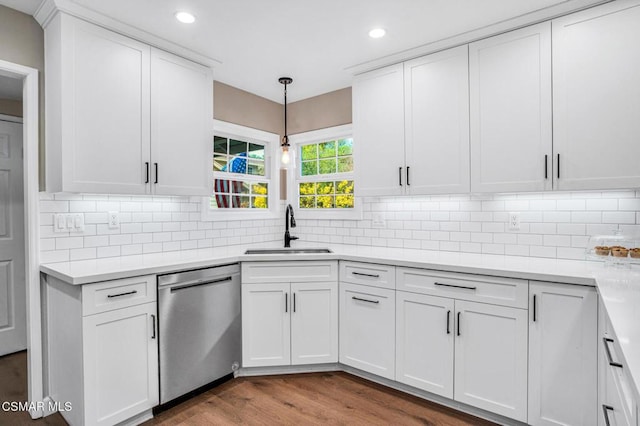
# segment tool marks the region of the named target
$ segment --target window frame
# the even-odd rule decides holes
[[[213,171],[212,194],[202,198],[201,211],[202,221],[233,220],[269,219],[279,218],[280,210],[279,194],[280,190],[280,158],[277,154],[281,137],[276,134],[224,121],[214,120],[214,129],[211,141],[213,145],[213,136],[218,136],[240,140],[244,142],[257,143],[265,146],[265,177]],[[268,209],[240,208],[211,209],[210,204],[211,198],[215,192],[215,179],[222,176],[231,180],[239,180],[247,182],[269,182]],[[213,168],[213,155],[210,162]]]
[[[353,157],[354,171],[347,173],[337,173],[302,177],[301,173],[300,156],[299,152],[302,145],[324,142],[344,138],[353,138],[352,124],[347,124],[291,135],[289,141],[291,145],[290,154],[291,158],[289,168],[293,171],[289,175],[289,182],[287,194],[287,198],[294,208],[296,217],[304,219],[362,220],[362,199],[358,195],[358,184],[356,178],[356,170],[357,166],[356,157],[357,146],[354,139],[352,155]],[[303,209],[299,207],[299,184],[305,182],[334,181],[341,180],[354,180],[354,208],[350,209],[343,208],[321,209]]]

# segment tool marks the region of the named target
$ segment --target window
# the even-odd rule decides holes
[[[325,218],[360,218],[361,214],[355,195],[356,182],[354,176],[354,142],[351,135],[351,126],[340,126],[291,136],[290,140],[295,147],[295,177],[291,195],[296,202],[297,211],[302,217]]]
[[[213,195],[207,199],[202,218],[211,220],[216,217],[243,219],[241,218],[265,217],[269,214],[275,214],[277,203],[274,193],[278,187],[276,168],[277,157],[270,152],[278,145],[279,136],[258,130],[215,120],[214,128],[213,149]]]

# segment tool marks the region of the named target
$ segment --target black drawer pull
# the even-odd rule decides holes
[[[136,294],[137,292],[137,290],[133,290],[128,292],[111,295],[107,295],[108,298],[113,298],[120,297],[128,295]]]
[[[537,318],[537,303],[536,296],[534,293],[533,298],[533,322],[536,322]]]
[[[146,178],[145,183],[149,183],[149,175],[150,171],[149,166],[149,162],[145,162],[146,168]]]
[[[158,170],[158,163],[154,163],[155,171],[155,179],[154,183],[157,184],[158,184],[159,179]]]
[[[457,336],[459,336],[461,335],[460,328],[461,312],[458,312],[457,315]]]
[[[399,186],[402,186],[402,167],[399,167]]]
[[[614,411],[614,407],[607,405],[603,404],[602,406],[603,410],[603,414],[606,426],[610,426],[611,425],[609,417],[608,411]]]
[[[446,330],[446,334],[450,334],[450,315],[451,311],[449,309],[447,312]]]
[[[610,349],[608,343],[613,343],[614,341],[613,339],[604,337],[603,340],[604,346],[609,365],[614,367],[623,368],[623,364],[613,361]]]
[[[545,160],[544,169],[544,173],[545,179],[548,179],[548,155],[546,155],[544,156]]]
[[[355,300],[370,303],[375,304],[379,304],[379,301],[375,300],[371,300],[360,298],[353,296],[352,295],[352,299]]]
[[[464,286],[448,284],[441,283],[435,282],[434,285],[439,286],[455,288],[470,290],[474,290],[478,289],[476,287]]]
[[[156,339],[156,319],[155,315],[152,314],[151,316],[152,320],[152,334],[151,338],[154,339]]]
[[[288,313],[288,293],[285,293],[285,313]]]
[[[356,272],[352,272],[352,275],[364,276],[374,278],[379,278],[380,276],[381,275],[375,274],[371,274]]]

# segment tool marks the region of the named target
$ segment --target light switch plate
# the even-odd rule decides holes
[[[84,213],[58,213],[54,215],[54,223],[53,221],[54,228],[54,232],[58,233],[67,232],[84,232]]]
[[[373,213],[372,216],[372,227],[375,228],[385,228],[386,226],[386,222],[382,213]]]

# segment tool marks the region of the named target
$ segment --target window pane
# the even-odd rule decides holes
[[[260,176],[264,176],[265,174],[265,169],[264,162],[256,161],[251,159],[247,167],[247,174]]]
[[[245,154],[246,157],[247,149],[247,143],[243,141],[233,140],[235,139],[230,139],[229,144],[229,154],[232,155]]]
[[[266,183],[253,183],[252,186],[251,190],[252,194],[266,195],[268,192],[268,187]]]
[[[226,171],[233,173],[246,174],[247,170],[247,164],[246,153],[242,153],[231,157],[227,166]]]
[[[249,184],[245,182],[239,181],[231,181],[232,191],[234,193],[249,194]]]
[[[323,195],[317,197],[317,208],[333,208],[334,206],[334,196]]]
[[[314,161],[308,161],[302,162],[302,175],[305,176],[316,175],[317,173],[317,163],[314,159]]]
[[[334,194],[334,182],[318,182],[316,186],[318,196],[319,195]]]
[[[315,183],[310,182],[312,183],[300,183],[299,186],[299,191],[300,195],[314,195],[315,193]]]
[[[354,181],[343,180],[345,181],[340,181],[336,182],[336,193],[341,194],[353,194],[354,186]]]
[[[301,196],[300,199],[299,204],[300,208],[315,208],[315,196]]]
[[[338,160],[338,172],[341,173],[352,172],[353,170],[353,159],[352,155],[347,157],[339,157]]]
[[[305,145],[301,147],[301,159],[304,160],[309,160],[316,159],[317,157],[317,144],[312,144],[310,145]]]
[[[214,171],[226,171],[227,162],[228,160],[226,155],[215,155],[213,160],[214,166]]]
[[[260,208],[264,209],[268,208],[268,198],[264,196],[254,196],[256,197],[251,197],[252,203],[252,207],[255,208]]]
[[[336,173],[336,161],[335,157],[330,159],[324,160],[319,160],[319,174],[327,174]]]
[[[354,206],[354,196],[352,195],[337,195],[336,198],[336,208],[353,208]]]
[[[331,142],[326,142],[318,144],[318,154],[320,158],[336,157],[336,142],[334,141],[329,141]]]
[[[220,194],[216,194],[214,198],[215,203],[211,203],[214,208],[228,208],[229,206],[229,197],[228,195]]]
[[[250,208],[250,197],[248,196],[242,196],[237,198],[241,199],[240,200],[240,208]]]
[[[216,136],[214,136],[214,151],[215,153],[219,153],[226,154],[227,152],[227,138]]]
[[[338,141],[338,155],[340,156],[347,155],[351,155],[353,151],[353,141],[350,137],[349,139],[342,139]]]
[[[260,159],[264,160],[264,146],[256,144],[251,144],[250,142],[249,147],[249,157],[251,158]]]

